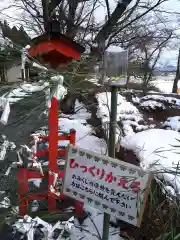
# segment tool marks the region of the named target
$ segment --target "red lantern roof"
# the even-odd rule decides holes
[[[67,37],[60,33],[51,33],[51,37],[50,35],[49,37],[47,33],[33,39],[32,40],[32,44],[28,51],[29,55],[33,57],[37,57],[39,56],[42,58],[43,62],[48,63],[50,64],[52,68],[56,68],[61,64],[66,64],[74,59],[78,59],[80,56],[85,50],[85,48],[73,41]]]

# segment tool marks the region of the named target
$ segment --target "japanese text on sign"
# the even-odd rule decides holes
[[[139,226],[143,213],[145,202],[145,197],[147,194],[147,188],[150,182],[150,174],[143,172],[140,168],[130,164],[125,163],[119,160],[114,159],[91,152],[73,146],[69,146],[66,168],[66,171],[63,188],[66,195],[90,205],[93,207],[105,212],[134,225]]]

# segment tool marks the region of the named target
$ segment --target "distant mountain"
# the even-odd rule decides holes
[[[166,72],[175,72],[176,70],[176,66],[169,64],[166,65],[166,64],[162,65],[157,66],[155,70],[157,71]]]

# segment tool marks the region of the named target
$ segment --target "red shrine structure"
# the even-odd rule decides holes
[[[57,161],[58,156],[66,156],[66,150],[58,150],[58,142],[66,140],[71,144],[75,145],[76,134],[75,130],[72,129],[68,135],[58,135],[58,116],[59,104],[57,99],[54,96],[51,101],[51,106],[49,112],[49,123],[48,121],[49,129],[49,136],[41,136],[40,140],[44,140],[49,142],[49,149],[46,151],[36,152],[35,156],[37,157],[48,156],[49,163],[48,167],[48,171],[42,175],[38,170],[30,170],[24,167],[18,168],[18,186],[19,208],[19,212],[20,216],[24,216],[24,215],[28,214],[28,202],[34,200],[39,200],[48,199],[48,212],[57,212],[56,205],[56,200],[58,199],[63,200],[67,197],[62,193],[58,196],[54,193],[50,189],[54,182],[54,174],[57,174],[59,178],[63,179],[64,175],[64,171],[59,171]],[[39,179],[42,178],[48,178],[48,189],[46,193],[40,193],[36,194],[28,192],[28,179]],[[77,201],[75,208],[76,213],[80,215],[83,210],[83,204]]]
[[[66,156],[66,150],[58,150],[58,142],[68,140],[70,144],[75,144],[76,132],[73,130],[70,131],[69,135],[58,135],[58,114],[59,104],[57,99],[54,96],[51,101],[51,106],[49,110],[49,136],[45,136],[40,138],[49,142],[49,146],[48,151],[38,152],[34,155],[37,157],[44,156],[48,156],[49,165],[48,166],[49,170],[42,175],[39,171],[35,170],[30,170],[24,167],[18,169],[18,186],[19,208],[19,212],[20,216],[28,215],[28,202],[33,200],[37,200],[48,199],[48,212],[56,212],[56,200],[59,199],[63,200],[67,197],[62,194],[62,193],[58,196],[54,193],[50,189],[53,184],[54,180],[54,174],[58,175],[58,178],[64,178],[64,171],[59,171],[57,161],[58,156]],[[33,39],[31,46],[28,51],[29,55],[32,57],[40,58],[44,63],[48,63],[52,68],[56,69],[59,65],[66,64],[73,60],[77,60],[85,50],[82,46],[71,40],[62,34],[56,29],[52,29],[54,25],[54,21],[50,23],[51,29],[44,34],[38,37]],[[28,190],[28,179],[35,179],[46,178],[48,179],[48,188],[46,193],[37,194],[29,193]],[[75,210],[77,214],[81,214],[83,210],[83,204],[77,201],[76,203]],[[56,27],[58,24],[55,20]]]
[[[53,20],[49,23],[49,32],[44,33],[44,34],[36,38],[32,39],[32,43],[31,46],[28,51],[29,55],[33,57],[36,57],[41,61],[46,64],[48,64],[54,69],[56,69],[59,65],[64,64],[66,64],[72,61],[72,60],[76,60],[80,58],[81,55],[85,50],[86,49],[74,41],[62,34],[61,34],[59,29],[58,28],[59,24],[57,21]]]

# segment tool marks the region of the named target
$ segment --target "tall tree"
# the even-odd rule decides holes
[[[173,83],[172,93],[177,93],[178,86],[178,82],[180,78],[180,47],[179,49],[177,61],[176,75]]]
[[[61,32],[65,34],[73,39],[78,38],[81,42],[88,43],[86,38],[89,34],[94,33],[94,39],[98,42],[102,42],[108,39],[109,45],[119,33],[124,29],[140,19],[148,13],[152,11],[162,4],[165,0],[156,0],[154,1],[148,0],[144,2],[140,0],[133,1],[129,0],[123,0],[116,3],[114,2],[115,7],[113,11],[110,11],[112,4],[113,3],[108,0],[56,0],[52,1],[48,0],[14,0],[14,4],[9,7],[14,7],[22,10],[23,11],[22,15],[23,19],[19,18],[19,23],[25,26],[32,34],[32,30],[35,34],[41,34],[44,30],[44,25],[48,20],[48,16],[56,16],[56,19],[59,21]],[[92,27],[92,21],[93,13],[97,13],[98,10],[101,15],[103,10],[102,6],[104,2],[107,9],[107,19],[101,22],[96,19],[96,23],[94,23]],[[128,6],[129,2],[131,4]]]

